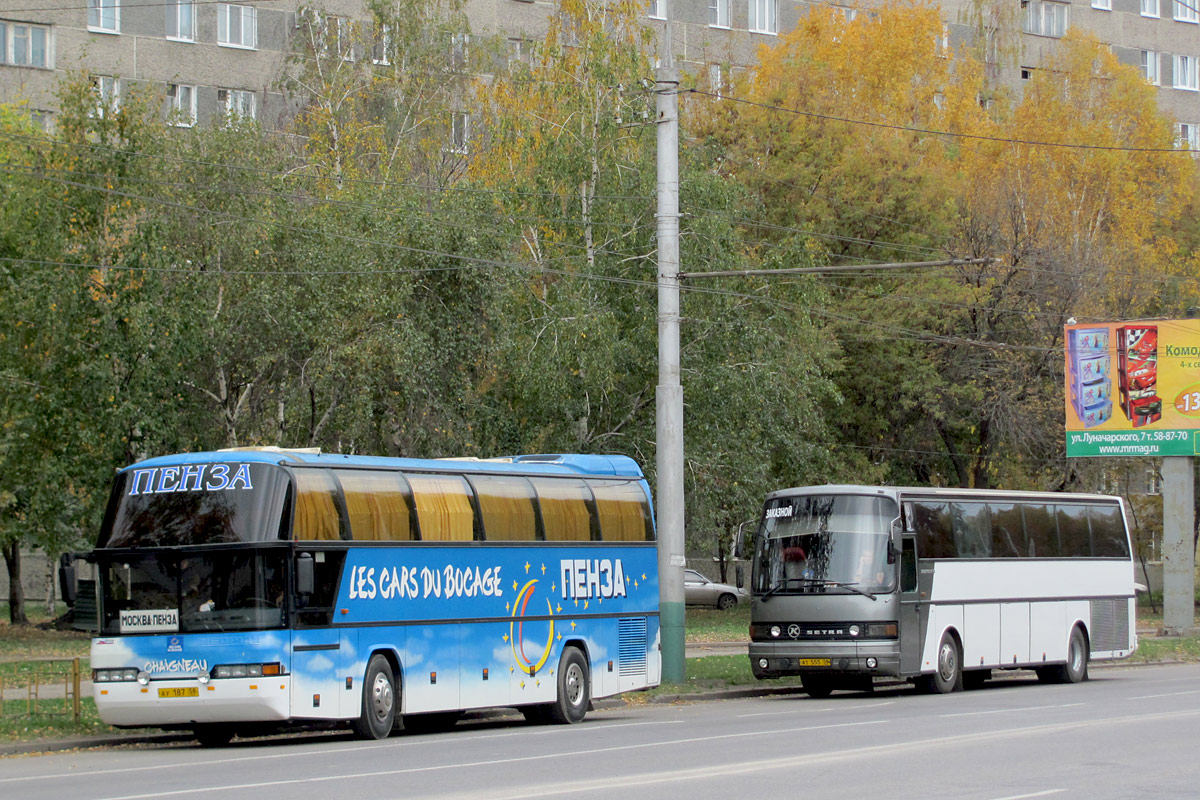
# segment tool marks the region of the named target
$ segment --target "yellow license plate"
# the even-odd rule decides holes
[[[830,659],[826,658],[803,658],[798,660],[798,665],[804,667],[814,667],[819,666],[828,667],[831,663]]]
[[[158,688],[158,697],[163,698],[199,697],[198,687],[180,687],[176,688]]]

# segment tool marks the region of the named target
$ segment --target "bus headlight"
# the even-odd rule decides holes
[[[758,662],[758,666],[762,669],[767,669],[769,665],[768,659],[764,658],[760,658]]]
[[[771,637],[777,638],[781,635],[782,631],[781,627],[778,625],[772,625],[769,630]]]
[[[215,679],[259,677],[266,675],[283,675],[280,662],[271,663],[241,664],[218,665],[213,668],[211,677]]]
[[[139,670],[135,668],[114,668],[110,669],[97,669],[93,670],[93,682],[112,682],[133,681],[138,680],[139,674]]]
[[[868,657],[865,662],[867,667],[870,669],[875,669],[877,666],[877,659],[874,657]]]
[[[145,686],[149,684],[150,680],[150,674],[144,671],[140,671],[136,676],[136,680],[140,685]]]
[[[859,636],[861,631],[859,625],[855,624],[848,627],[848,632],[851,637],[855,637]]]
[[[898,626],[896,622],[880,622],[878,623],[867,623],[865,626],[865,636],[871,638],[896,638],[898,634]]]

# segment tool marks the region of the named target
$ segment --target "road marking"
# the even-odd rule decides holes
[[[798,727],[768,731],[755,731],[624,745],[554,753],[548,753],[489,760],[366,772],[356,772],[337,775],[325,775],[272,781],[204,787],[103,798],[102,800],[143,800],[150,798],[267,788],[298,784],[335,781],[359,778],[383,777],[519,763],[543,760],[590,756],[595,754],[669,746],[683,745],[750,737],[758,737],[885,724],[889,720],[873,720],[860,722]],[[598,782],[599,786],[606,787],[613,783],[609,778]],[[513,798],[534,796],[522,791]],[[552,791],[548,794],[559,794],[570,790]]]
[[[1189,691],[1185,691],[1169,693],[1149,695],[1128,698],[1133,700],[1150,699],[1175,696],[1195,694],[1200,693],[1200,690],[1193,690]]]
[[[1054,794],[1059,794],[1065,791],[1065,789],[1051,789],[1033,793],[1016,795],[1012,795],[999,798],[995,798],[992,800],[1025,800],[1028,798],[1042,797]]]
[[[1007,709],[1001,709],[971,712],[965,712],[950,714],[938,715],[943,718],[962,717],[970,716],[987,715],[1002,713],[1008,713],[1059,708],[1066,708],[1086,705],[1083,703],[1070,703],[1072,704],[1048,705]]]
[[[205,767],[224,764],[234,764],[260,760],[275,760],[289,758],[318,756],[404,746],[414,747],[427,745],[444,744],[444,737],[421,741],[398,737],[375,743],[359,742],[344,746],[323,747],[319,742],[298,751],[220,758],[132,767],[89,770],[69,773],[69,777],[82,777],[143,771],[170,770],[191,767]],[[669,720],[605,724],[600,719],[588,725],[564,727],[558,726],[540,726],[536,729],[518,728],[508,732],[485,734],[456,736],[456,741],[470,741],[527,736],[555,735],[559,737],[621,727],[627,727],[681,724],[683,720]],[[56,773],[0,778],[0,784],[65,777],[61,772]],[[309,740],[302,740],[298,745],[307,744]]]
[[[896,701],[884,701],[886,702],[856,704],[856,705],[839,705],[836,707],[827,707],[802,711],[795,709],[784,711],[761,712],[735,715],[739,718],[747,718],[778,715],[789,715],[821,713],[827,713],[831,711],[844,711],[862,709],[872,709],[890,705]]]

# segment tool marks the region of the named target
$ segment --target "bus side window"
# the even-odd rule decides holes
[[[1129,558],[1128,537],[1126,533],[1120,507],[1116,505],[1088,506],[1088,511],[1095,556]]]
[[[956,554],[951,525],[949,507],[947,503],[930,501],[914,501],[911,506],[912,525],[920,539],[923,558],[954,558]]]
[[[343,490],[353,540],[363,541],[412,540],[411,510],[409,504],[409,489],[402,476],[394,472],[374,472],[351,470],[334,470]]]
[[[293,528],[293,538],[299,540],[329,541],[343,539],[343,522],[338,509],[337,488],[332,475],[325,469],[297,469],[295,473],[296,501]]]
[[[475,537],[475,514],[472,500],[473,492],[464,477],[453,475],[406,473],[404,477],[412,488],[414,504],[416,508],[421,539],[425,541],[473,541]]]
[[[1090,532],[1087,517],[1087,506],[1075,504],[1056,504],[1055,508],[1063,557],[1092,557],[1092,550]]]
[[[917,562],[915,548],[915,540],[911,537],[903,537],[900,567],[901,592],[907,593],[916,591],[918,586],[917,573]]]
[[[991,503],[992,557],[1017,558],[1023,556],[1026,549],[1024,528],[1021,508],[1013,503]]]
[[[593,530],[598,529],[598,524],[593,515],[592,491],[582,479],[566,478],[535,477],[530,479],[536,491],[547,541],[589,541],[593,539]]]
[[[601,539],[605,541],[644,541],[653,540],[649,511],[645,495],[639,484],[627,481],[606,481],[593,479],[588,481],[595,497],[597,514],[600,523]]]
[[[474,488],[480,511],[484,537],[487,541],[533,541],[540,539],[539,522],[533,489],[529,481],[522,477],[473,475],[468,478]]]
[[[1060,553],[1057,522],[1051,510],[1051,506],[1044,504],[1026,504],[1023,508],[1028,550],[1027,557],[1057,557]]]

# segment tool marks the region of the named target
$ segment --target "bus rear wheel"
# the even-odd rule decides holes
[[[390,733],[394,725],[397,711],[395,680],[390,664],[382,654],[374,653],[368,662],[363,689],[362,706],[360,716],[353,724],[354,729],[361,738],[376,740],[386,738]]]
[[[549,720],[559,724],[574,724],[584,720],[590,700],[590,676],[586,660],[579,648],[569,647],[564,650],[560,659],[557,677],[557,700],[547,708]]]
[[[1037,669],[1038,678],[1043,682],[1056,683],[1078,683],[1088,679],[1088,660],[1089,654],[1086,638],[1079,626],[1075,626],[1072,630],[1068,643],[1067,662],[1061,665]]]

